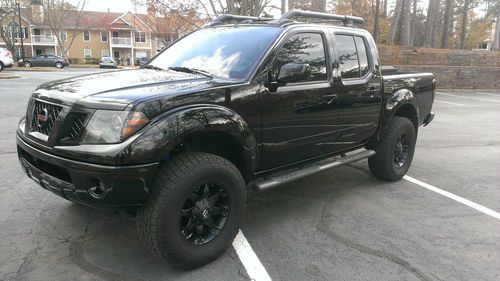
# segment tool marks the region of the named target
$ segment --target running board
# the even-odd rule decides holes
[[[307,176],[315,174],[322,171],[341,166],[367,158],[371,157],[375,155],[375,151],[371,150],[364,150],[354,154],[348,155],[338,156],[330,158],[308,165],[302,167],[296,170],[289,172],[282,173],[278,175],[271,175],[270,177],[258,179],[250,184],[254,190],[259,191],[265,190],[290,182],[294,181]]]

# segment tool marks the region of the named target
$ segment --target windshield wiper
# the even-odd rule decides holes
[[[161,68],[153,65],[148,64],[148,65],[143,66],[142,68],[146,69],[161,70],[165,70]]]
[[[214,76],[208,72],[204,70],[194,68],[186,67],[171,67],[167,68],[169,69],[180,72],[190,73],[199,74],[208,77],[213,78]]]

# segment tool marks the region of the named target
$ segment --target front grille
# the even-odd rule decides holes
[[[31,122],[31,132],[38,132],[48,136],[51,132],[54,124],[59,115],[62,110],[62,107],[38,101],[34,101],[33,109],[32,113]]]
[[[80,139],[84,132],[86,122],[88,114],[79,112],[70,112],[67,116],[62,128],[60,138],[60,143],[66,145],[74,145],[78,143]]]

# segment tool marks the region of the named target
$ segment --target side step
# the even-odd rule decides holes
[[[349,155],[339,156],[334,157],[311,164],[289,172],[282,173],[278,175],[272,175],[267,178],[258,179],[251,183],[252,188],[257,191],[261,191],[269,189],[285,183],[291,182],[304,177],[315,174],[322,171],[341,166],[367,158],[371,157],[375,155],[375,151],[371,150],[364,150],[357,153]]]

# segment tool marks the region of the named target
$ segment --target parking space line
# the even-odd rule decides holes
[[[416,179],[406,175],[403,178],[406,180],[432,191],[447,197],[461,203],[477,210],[485,214],[500,220],[500,213],[478,204],[459,196],[431,185]]]
[[[492,102],[496,103],[500,103],[500,100],[496,100],[480,98],[475,97],[463,96],[456,94],[450,94],[442,93],[438,93],[438,95],[450,96],[452,97],[459,98],[470,99],[484,101]]]
[[[445,103],[448,104],[460,106],[466,106],[463,104],[457,103],[444,101],[440,100],[437,100],[436,98],[435,102]]]
[[[251,246],[240,229],[237,235],[233,242],[233,247],[238,255],[240,260],[244,266],[251,280],[260,281],[272,281],[266,270],[253,250]]]

